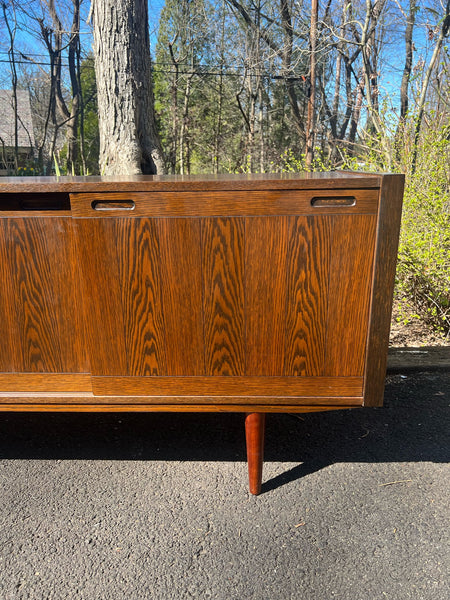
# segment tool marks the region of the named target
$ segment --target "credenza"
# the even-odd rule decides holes
[[[245,413],[250,490],[255,495],[261,490],[265,414],[272,412],[307,412],[382,405],[404,180],[403,176],[342,172],[315,174],[0,178],[0,411],[233,411]]]

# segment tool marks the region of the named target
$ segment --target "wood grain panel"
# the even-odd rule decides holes
[[[59,217],[72,217],[71,211],[67,210],[60,210],[52,212],[53,211],[35,210],[18,211],[16,210],[5,210],[0,205],[0,221],[5,218],[15,218],[26,215],[27,218],[36,217],[48,218],[52,218],[57,215]],[[2,199],[0,196],[0,204]]]
[[[381,406],[383,401],[384,384],[386,369],[394,285],[399,235],[401,219],[404,182],[404,175],[384,175],[380,192],[380,205],[375,267],[367,353],[367,361],[364,401],[365,406]]]
[[[8,317],[15,339],[13,343],[14,366],[17,371],[34,372],[82,372],[87,369],[82,322],[78,311],[79,281],[73,246],[72,221],[66,218],[29,218],[6,219],[2,222],[3,248],[2,260],[6,284],[9,288],[6,302],[14,302],[14,309],[8,310]]]
[[[286,273],[288,242],[288,219],[284,217],[258,218],[246,218],[245,261],[246,325],[247,329],[246,334],[247,360],[246,375],[282,375],[284,370],[285,350],[287,280]]]
[[[83,293],[87,325],[87,340],[91,362],[91,373],[99,375],[122,375],[128,373],[123,310],[119,281],[119,270],[117,256],[117,252],[123,250],[117,248],[115,224],[114,220],[79,219],[76,223],[77,242],[79,255],[82,267],[83,285]]]
[[[8,395],[9,393],[22,392],[26,393],[49,392],[92,392],[92,382],[90,374],[61,374],[45,373],[46,374],[31,373],[0,373],[0,396]]]
[[[243,275],[244,271],[244,219],[203,219],[202,224],[202,243],[204,278],[205,357],[206,375],[243,375],[245,370],[244,289]]]
[[[21,348],[19,336],[18,321],[16,311],[16,303],[14,299],[15,290],[12,282],[11,267],[10,245],[8,241],[8,220],[0,220],[0,280],[1,284],[0,299],[0,371],[8,372],[20,370],[22,366]]]
[[[287,319],[286,338],[285,375],[308,376],[321,376],[324,368],[326,336],[326,321],[328,302],[328,290],[331,246],[331,217],[321,216],[316,217],[300,217],[290,221],[289,246]]]
[[[155,377],[151,378],[129,377],[94,377],[92,383],[94,395],[138,395],[147,397],[154,396],[188,396],[192,397],[201,396],[219,397],[224,396],[254,396],[271,398],[283,396],[302,397],[315,397],[362,396],[363,377],[245,377],[216,376],[214,377]]]
[[[163,306],[166,336],[166,344],[167,374],[172,375],[203,375],[205,371],[203,325],[203,313],[201,231],[200,219],[159,219],[158,228],[160,242],[161,272],[163,296]]]
[[[127,374],[139,376],[149,375],[153,376],[166,374],[165,339],[161,300],[161,284],[159,243],[155,219],[115,219],[115,235],[118,251],[118,265],[122,302],[126,352],[128,365]]]
[[[55,316],[57,323],[61,355],[61,373],[81,373],[90,371],[89,358],[86,345],[84,313],[81,280],[81,273],[72,219],[57,219],[62,223],[54,235],[55,225],[46,219],[40,219],[42,235],[46,237],[47,247],[47,256],[50,263],[50,269]]]
[[[84,217],[104,219],[126,215],[130,217],[189,217],[289,215],[356,214],[375,214],[378,206],[378,190],[368,189],[338,190],[266,190],[260,191],[251,190],[243,191],[220,191],[208,192],[204,191],[190,192],[134,192],[71,194],[73,217]],[[134,202],[134,210],[114,209],[114,204],[121,202]],[[327,198],[332,201],[323,207],[312,206],[312,198]],[[95,210],[92,205],[98,202],[111,204],[110,210]],[[339,199],[354,198],[354,204],[349,206],[339,204]],[[332,199],[337,199],[334,206]]]
[[[368,319],[372,279],[376,230],[376,216],[339,216],[333,218],[333,233],[329,296],[330,300],[329,305],[327,323],[326,365],[324,374],[330,376],[355,376],[364,375],[365,355],[368,327]]]
[[[38,220],[31,218],[29,219],[9,219],[5,221],[6,254],[11,278],[10,301],[14,301],[15,309],[12,318],[16,323],[17,342],[20,348],[19,362],[16,366],[18,371],[41,372],[61,372],[60,350],[58,344],[59,338],[52,307],[52,283],[50,273],[50,263],[46,256],[46,238]],[[54,235],[54,231],[48,231],[49,235]]]

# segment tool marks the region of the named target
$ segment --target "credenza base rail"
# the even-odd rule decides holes
[[[234,412],[247,413],[251,412],[268,413],[307,413],[356,408],[356,405],[309,405],[299,406],[295,404],[285,405],[269,405],[205,404],[201,405],[195,404],[124,404],[100,403],[78,403],[73,402],[63,403],[19,402],[1,402],[0,407],[0,412],[195,412]]]

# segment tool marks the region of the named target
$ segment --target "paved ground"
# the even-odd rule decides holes
[[[334,600],[447,600],[450,596],[448,578],[449,556],[449,426],[450,374],[444,372],[389,376],[383,408],[324,413],[301,417],[276,415],[268,418],[264,493],[255,499],[247,491],[242,415],[98,415],[0,414],[0,599],[165,600],[197,599],[240,600]]]

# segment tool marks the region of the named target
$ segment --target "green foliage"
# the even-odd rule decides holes
[[[405,193],[397,275],[397,294],[401,302],[408,310],[415,309],[423,318],[448,335],[450,331],[450,153],[449,126],[436,130],[430,128],[422,135],[415,175],[408,174]]]
[[[304,153],[296,154],[289,148],[283,152],[278,163],[272,163],[272,171],[279,172],[321,172],[334,170],[335,166],[330,157],[320,152],[320,148],[315,150],[312,168],[307,168]],[[355,171],[356,170],[372,170],[369,166],[364,163],[360,162],[358,158],[349,154],[345,149],[342,149],[340,159],[339,169]]]
[[[60,166],[58,160],[56,156],[56,154],[54,154],[54,167],[56,176],[61,176],[61,171]]]
[[[84,144],[85,166],[85,174],[99,174],[99,168],[98,163],[99,159],[99,148],[100,144],[99,137],[97,103],[97,89],[94,66],[94,60],[92,55],[88,55],[81,65],[81,73],[80,75],[84,106]]]
[[[430,127],[422,133],[415,172],[411,173],[411,141],[414,122],[412,118],[407,124],[401,144],[400,160],[390,171],[406,172],[406,179],[395,291],[401,310],[401,317],[406,325],[412,319],[424,320],[446,335],[450,335],[450,125],[445,125],[435,128]],[[352,155],[344,149],[340,151],[339,168],[346,170],[354,170],[370,172],[382,172],[387,170],[385,153],[381,152],[379,140],[375,137],[365,138],[365,144],[359,146],[357,155]],[[271,170],[281,172],[306,172],[305,155],[295,153],[288,148],[272,166]],[[334,167],[329,158],[316,149],[312,171],[328,171]]]
[[[67,142],[58,153],[58,162],[54,161],[54,166],[58,163],[59,174],[72,175],[78,174],[93,175],[99,173],[99,136],[97,106],[97,90],[93,57],[90,53],[82,62],[80,70],[80,80],[83,98],[84,109],[83,112],[83,127],[84,133],[83,144],[84,148],[83,157],[81,151],[82,143],[80,130],[78,140],[78,158],[70,173],[66,173],[66,167],[65,167],[67,155]],[[81,129],[81,115],[79,115],[78,120]]]
[[[418,146],[417,161],[413,172],[412,163],[415,115],[409,117],[399,139],[395,140],[398,154],[397,161],[388,170],[386,153],[380,151],[381,144],[377,137],[365,138],[365,145],[359,147],[358,158],[353,168],[357,170],[387,172],[404,172],[406,176],[395,293],[400,305],[401,317],[406,325],[411,318],[424,320],[446,335],[450,335],[450,127],[446,119],[438,120],[431,110],[429,123],[435,125],[424,128]],[[354,158],[347,162],[345,159],[343,168],[348,169]],[[394,142],[391,137],[388,141],[394,154]]]

